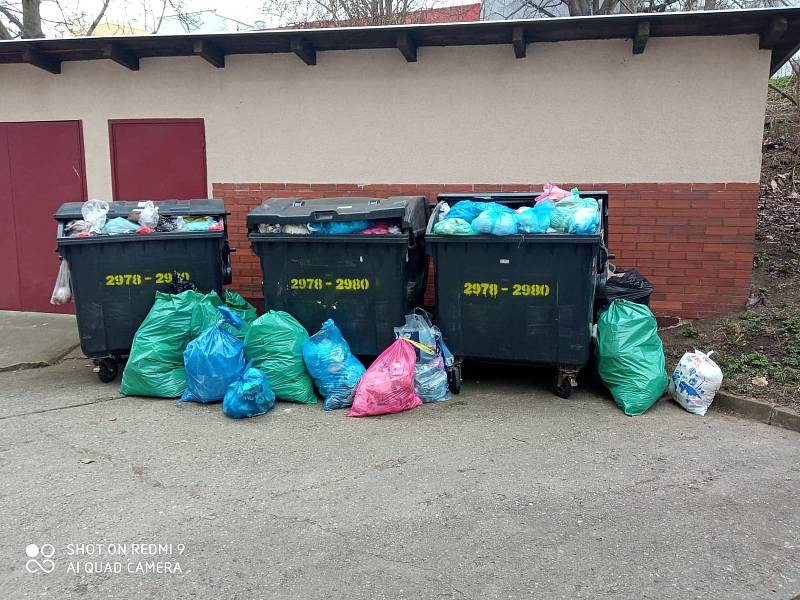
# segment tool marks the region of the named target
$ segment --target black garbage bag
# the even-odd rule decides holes
[[[652,284],[643,276],[635,270],[631,269],[619,269],[608,277],[602,295],[603,304],[608,305],[616,299],[624,299],[633,302],[649,306],[650,297],[654,289]]]

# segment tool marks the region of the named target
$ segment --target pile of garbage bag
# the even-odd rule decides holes
[[[415,391],[424,403],[446,401],[450,396],[447,369],[453,366],[454,358],[447,347],[440,330],[432,324],[429,314],[420,308],[405,316],[405,324],[394,329],[395,337],[409,339],[415,348],[416,363],[414,368],[415,386]]]
[[[437,235],[449,235],[453,236],[486,234],[498,236],[521,234],[564,233],[579,235],[589,235],[597,233],[601,222],[600,207],[596,198],[582,197],[578,189],[574,188],[569,192],[548,183],[542,195],[536,197],[534,206],[522,206],[515,210],[500,203],[470,200],[461,200],[450,207],[446,204],[441,207],[439,220],[432,227],[432,232]]]
[[[144,201],[127,217],[107,218],[110,207],[108,202],[96,199],[85,201],[81,208],[82,219],[71,220],[65,224],[64,229],[68,237],[90,237],[102,235],[148,234],[152,233],[220,231],[224,230],[224,220],[211,217],[168,216],[160,215],[157,204],[152,201]]]

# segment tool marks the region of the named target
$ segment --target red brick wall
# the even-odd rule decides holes
[[[655,314],[700,318],[741,308],[747,300],[750,289],[759,183],[643,183],[605,184],[577,184],[581,190],[607,190],[609,194],[609,229],[610,249],[616,256],[614,263],[621,267],[634,267],[651,280],[655,288],[651,304]],[[283,196],[315,197],[365,195],[383,197],[391,195],[426,195],[432,204],[439,192],[541,191],[542,184],[408,184],[392,185],[261,183],[214,183],[213,197],[224,199],[230,215],[228,228],[231,244],[239,250],[234,256],[234,288],[250,298],[261,298],[261,274],[257,258],[250,252],[246,229],[246,214],[268,197]],[[562,184],[567,189],[575,184]]]

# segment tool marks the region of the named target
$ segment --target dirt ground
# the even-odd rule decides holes
[[[696,321],[684,326],[661,332],[669,368],[673,367],[684,352],[695,348],[705,351],[714,350],[713,358],[720,364],[724,374],[723,389],[752,397],[765,399],[800,410],[800,172],[800,113],[787,102],[770,97],[765,129],[757,235],[754,257],[753,283],[750,300],[745,310],[709,320]]]

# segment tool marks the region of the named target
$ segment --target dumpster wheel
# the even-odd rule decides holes
[[[451,392],[456,395],[460,394],[462,380],[461,371],[461,364],[457,364],[449,369],[448,374],[448,384]]]
[[[554,392],[560,397],[566,399],[570,398],[573,388],[577,387],[577,372],[571,371],[563,371],[559,370],[556,375],[554,382]]]
[[[116,379],[119,369],[119,362],[114,358],[109,357],[101,359],[96,363],[99,368],[98,373],[98,377],[102,383],[111,383]]]

